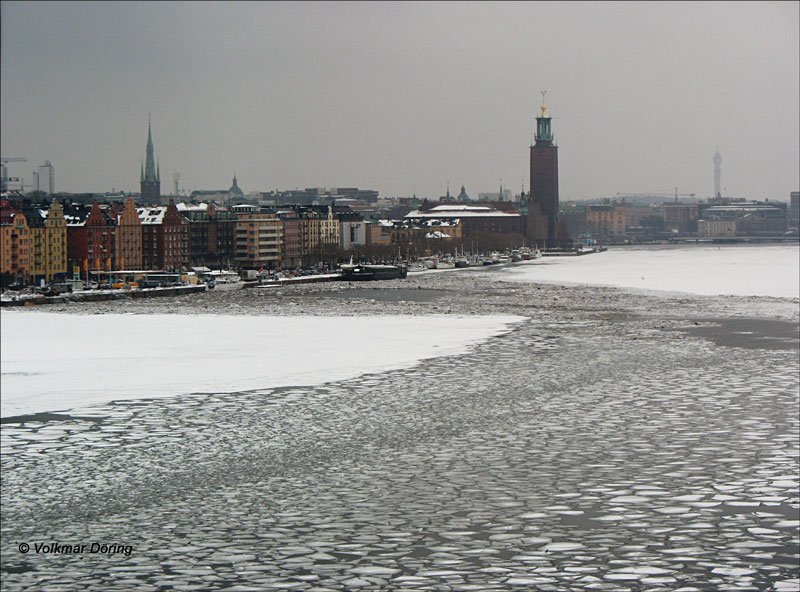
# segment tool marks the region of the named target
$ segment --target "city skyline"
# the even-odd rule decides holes
[[[156,152],[166,180],[179,171],[182,187],[190,190],[222,187],[235,171],[245,191],[316,187],[357,186],[377,189],[383,195],[440,196],[450,187],[466,186],[468,194],[497,190],[500,181],[516,193],[530,186],[527,163],[541,91],[545,89],[561,154],[559,183],[562,201],[620,193],[694,193],[700,198],[714,195],[713,155],[717,148],[724,159],[721,184],[727,195],[784,200],[799,187],[798,3],[591,4],[303,3],[177,4],[2,2],[2,155],[25,156],[28,163],[13,163],[8,174],[32,181],[31,168],[49,159],[58,173],[58,191],[137,191],[149,112]]]

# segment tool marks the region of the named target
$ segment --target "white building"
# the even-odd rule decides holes
[[[340,220],[340,247],[345,250],[350,250],[355,245],[366,245],[366,222],[363,220],[353,221],[355,220]]]
[[[44,164],[38,167],[33,173],[33,180],[34,190],[43,192],[49,195],[55,194],[54,177],[54,168],[49,160],[45,160]]]

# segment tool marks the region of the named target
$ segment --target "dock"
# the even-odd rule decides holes
[[[601,246],[595,247],[587,247],[575,250],[543,251],[542,254],[543,257],[561,256],[580,256],[608,251],[607,247]]]
[[[0,300],[0,307],[21,306],[29,306],[75,302],[90,302],[137,298],[149,298],[171,296],[179,296],[206,291],[205,285],[189,285],[158,288],[147,288],[135,290],[94,290],[70,292],[54,296],[35,295],[31,296],[25,295]]]

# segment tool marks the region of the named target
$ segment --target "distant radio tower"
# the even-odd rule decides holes
[[[714,168],[714,191],[715,197],[721,197],[721,191],[720,193],[721,183],[721,166],[722,158],[717,147],[717,149],[713,158]]]
[[[179,181],[181,176],[179,172],[175,172],[173,176],[174,184],[174,195],[177,196],[179,195]]]

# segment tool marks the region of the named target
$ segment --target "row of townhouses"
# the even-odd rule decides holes
[[[28,284],[57,281],[67,277],[82,276],[90,271],[141,270],[180,271],[196,266],[244,269],[276,269],[301,267],[323,261],[332,263],[361,247],[383,248],[384,252],[426,242],[442,247],[470,234],[489,233],[517,234],[521,239],[524,219],[517,213],[501,212],[486,207],[440,206],[424,211],[413,211],[400,220],[368,221],[348,207],[300,205],[269,207],[244,204],[225,206],[214,203],[172,203],[162,206],[137,206],[132,197],[123,202],[108,204],[79,204],[54,202],[37,206],[0,200],[0,251],[4,283],[19,282]]]

